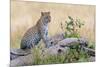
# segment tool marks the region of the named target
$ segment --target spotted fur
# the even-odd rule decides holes
[[[46,47],[49,47],[51,45],[49,41],[48,34],[48,24],[51,20],[50,12],[41,12],[41,16],[39,20],[38,20],[36,25],[27,30],[23,37],[21,41],[21,45],[20,48],[23,49],[31,49],[32,48],[39,43],[39,42],[42,38],[44,43],[45,43]]]

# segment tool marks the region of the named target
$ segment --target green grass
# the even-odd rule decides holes
[[[69,52],[64,54],[65,55],[58,55],[54,56],[50,55],[52,56],[49,55],[49,56],[45,58],[41,58],[41,52],[40,54],[41,49],[37,48],[34,49],[35,62],[34,60],[33,64],[35,65],[39,65],[48,64],[57,64],[61,63],[59,64],[66,63],[73,63],[82,62],[86,62],[90,61],[88,60],[90,56],[90,55],[87,54],[87,53],[80,49],[79,45],[74,45],[76,46],[72,46]],[[76,50],[76,48],[77,48],[77,49]]]

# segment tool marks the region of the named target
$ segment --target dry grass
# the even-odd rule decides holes
[[[61,21],[64,25],[64,23],[67,19],[67,18],[69,15],[75,18],[79,18],[83,20],[85,23],[83,24],[85,24],[83,28],[80,31],[81,36],[82,36],[89,39],[91,41],[95,41],[95,6],[86,5],[88,6],[82,5],[77,5],[63,4],[47,3],[30,2],[20,1],[11,1],[11,48],[19,48],[21,39],[26,30],[32,26],[34,26],[39,18],[40,16],[41,11],[50,11],[51,13],[51,15],[52,19],[50,24],[49,25],[49,34],[50,36],[60,32],[62,32],[60,25]]]

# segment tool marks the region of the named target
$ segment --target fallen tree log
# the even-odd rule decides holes
[[[87,40],[83,38],[65,38],[67,39],[63,39],[63,40],[58,42],[56,45],[67,46],[68,47],[72,46],[76,44],[81,44],[79,45],[87,46]]]
[[[86,54],[89,54],[91,56],[95,56],[95,50],[93,49],[91,49],[87,47],[88,43],[86,39],[82,38],[77,39],[79,38],[67,38],[63,40],[57,43],[59,44],[56,45],[60,45],[62,47],[67,47],[65,46],[69,47],[74,46],[76,44],[80,44],[82,50],[86,52],[88,53]]]
[[[64,37],[61,33],[59,36],[60,37],[54,36],[50,38],[52,40],[50,40],[52,44],[56,44],[57,45],[53,45],[49,48],[45,48],[42,50],[40,51],[42,51],[41,55],[41,58],[44,58],[42,56],[47,55],[60,55],[58,54],[62,55],[66,53],[66,51],[67,51],[71,52],[69,50],[70,46],[72,46],[76,44],[80,44],[82,47],[82,49],[83,47],[86,52],[87,50],[87,53],[92,53],[90,55],[94,56],[95,52],[94,50],[85,48],[87,45],[87,40],[82,38],[68,38],[64,39]],[[29,50],[13,49],[12,49],[10,53],[11,53],[10,57],[12,58],[11,63],[10,62],[11,67],[19,66],[28,65],[33,65],[33,64],[35,60],[34,56],[32,55],[35,53],[33,53]]]
[[[16,59],[16,58],[21,56],[25,56],[31,53],[31,50],[27,50],[17,49],[12,49],[14,48],[10,49],[10,60]]]
[[[91,56],[95,56],[95,50],[93,49],[88,48],[83,46],[84,47],[82,47],[85,52],[86,52]]]
[[[25,66],[28,65],[32,65],[34,62],[34,58],[33,54],[29,54],[24,56],[19,56],[16,58],[10,61],[10,67]]]

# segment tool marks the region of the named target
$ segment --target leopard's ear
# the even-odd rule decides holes
[[[42,17],[44,14],[44,12],[41,12]]]

